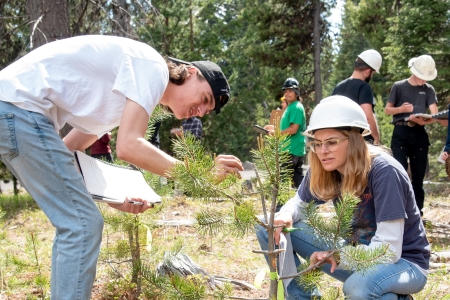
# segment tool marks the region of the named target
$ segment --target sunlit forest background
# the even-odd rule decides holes
[[[336,83],[350,76],[356,56],[364,50],[374,48],[383,55],[383,63],[380,73],[375,75],[371,84],[377,98],[376,112],[382,135],[382,144],[389,146],[393,126],[389,124],[391,119],[382,112],[393,83],[410,76],[407,63],[410,58],[424,54],[430,54],[436,62],[439,77],[431,82],[437,93],[439,110],[447,109],[450,87],[450,2],[446,0],[348,0],[342,4],[342,21],[337,30],[332,30],[329,19],[331,10],[336,7],[336,1],[279,0],[70,0],[0,0],[0,69],[41,45],[58,39],[87,34],[99,34],[123,36],[149,44],[165,56],[171,56],[186,60],[208,59],[218,63],[228,78],[232,89],[232,98],[221,114],[203,117],[204,144],[211,153],[234,154],[244,161],[251,159],[250,150],[256,147],[256,134],[252,129],[252,124],[267,125],[270,112],[280,106],[281,86],[287,77],[297,77],[308,116],[320,99],[329,95]],[[446,129],[438,124],[428,126],[431,142],[429,179],[437,180],[446,176],[435,160],[445,141]],[[170,128],[181,125],[179,120],[170,119],[163,122],[161,129],[162,149],[170,153]],[[1,175],[7,179],[10,173],[3,169]]]

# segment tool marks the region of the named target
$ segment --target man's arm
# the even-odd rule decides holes
[[[63,139],[64,142],[68,149],[73,152],[74,150],[84,151],[96,141],[97,141],[97,136],[95,135],[86,134],[80,131],[75,128],[73,128]]]
[[[413,105],[407,102],[403,103],[402,105],[398,107],[394,107],[394,104],[390,102],[388,102],[385,107],[385,111],[384,109],[385,114],[389,115],[393,115],[401,113],[412,113],[413,109],[414,109]]]
[[[292,123],[291,123],[289,127],[281,131],[281,134],[285,134],[292,135],[296,134],[299,129],[300,125]]]
[[[377,121],[375,115],[372,110],[373,106],[372,104],[365,103],[360,105],[363,110],[365,114],[370,127],[372,137],[374,138],[374,144],[377,145],[380,143],[380,135],[378,126]]]
[[[116,154],[119,159],[126,161],[138,167],[149,171],[158,175],[164,176],[166,171],[172,167],[179,161],[160,150],[144,139],[147,127],[149,116],[144,108],[134,101],[127,99],[120,123],[117,137]]]
[[[134,101],[127,99],[122,116],[117,138],[116,153],[118,158],[158,175],[167,176],[166,172],[177,163],[181,162],[165,153],[154,146],[144,138],[147,127],[149,117],[144,108]],[[228,173],[235,173],[243,170],[242,164],[237,157],[229,155],[218,155],[216,158],[216,167],[217,175],[221,178]]]

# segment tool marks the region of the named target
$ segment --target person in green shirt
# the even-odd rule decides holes
[[[291,155],[290,167],[293,171],[293,187],[298,189],[304,177],[302,166],[304,161],[304,157],[306,152],[306,146],[305,137],[301,134],[306,128],[306,122],[305,111],[300,99],[299,82],[294,78],[288,78],[284,83],[282,89],[284,93],[284,97],[288,104],[288,105],[280,120],[280,129],[282,134],[287,134],[289,142],[287,149]],[[266,129],[273,133],[274,129],[273,125],[266,125],[265,128]]]

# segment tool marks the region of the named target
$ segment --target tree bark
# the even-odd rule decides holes
[[[30,46],[31,50],[39,47],[47,43],[58,40],[70,37],[69,12],[68,8],[69,6],[68,1],[60,0],[28,0],[26,6],[30,22]],[[63,137],[73,128],[70,125],[66,124],[60,132],[60,136]]]
[[[69,17],[68,6],[68,1],[60,0],[28,0],[26,6],[30,22],[30,30],[31,34],[30,39],[30,48],[33,49],[45,44],[53,41],[70,37]]]
[[[114,35],[124,37],[129,35],[130,31],[130,16],[128,12],[128,5],[126,1],[127,0],[114,0],[112,4],[113,10],[113,21],[114,19],[112,26]]]
[[[314,19],[313,37],[314,45],[314,80],[315,100],[316,106],[322,98],[322,87],[320,67],[320,50],[321,46],[320,39],[320,8],[321,4],[320,0],[315,0]]]

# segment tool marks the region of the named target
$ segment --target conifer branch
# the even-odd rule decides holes
[[[321,266],[326,263],[326,260],[335,255],[338,251],[339,250],[332,250],[334,251],[330,251],[330,252],[324,259],[319,261],[298,273],[291,275],[287,276],[279,277],[279,280],[289,279],[290,278],[294,278],[306,273],[314,270],[319,268]]]

